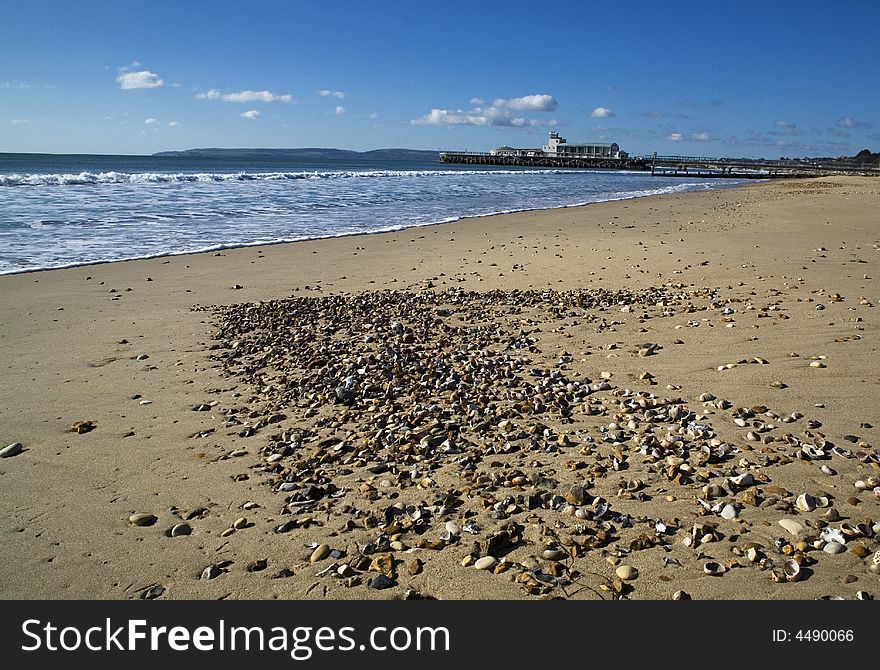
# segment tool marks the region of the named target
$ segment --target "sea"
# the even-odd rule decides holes
[[[149,257],[403,229],[501,213],[576,206],[590,203],[735,186],[738,180],[654,177],[643,173],[601,170],[502,168],[451,165],[429,160],[330,159],[230,156],[132,156],[13,154],[0,154],[0,274],[6,274]]]

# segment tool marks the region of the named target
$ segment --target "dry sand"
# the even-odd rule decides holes
[[[694,299],[699,311],[645,319],[612,308],[602,311],[608,325],[544,314],[538,342],[546,366],[565,348],[573,357],[564,374],[596,380],[606,370],[614,387],[682,399],[727,443],[742,450],[726,461],[696,467],[691,481],[680,486],[625,444],[630,469],[597,478],[589,492],[638,521],[617,539],[555,567],[540,559],[543,528],[571,534],[578,519],[549,507],[512,514],[524,531],[508,560],[572,576],[573,583],[547,591],[552,595],[611,599],[615,555],[640,571],[626,597],[665,600],[681,589],[695,598],[801,599],[880,592],[877,575],[868,571],[879,538],[855,537],[838,556],[808,547],[811,575],[796,583],[780,583],[733,550],[757,541],[777,566],[786,557],[775,549],[774,538],[794,539],[775,522],[784,516],[806,524],[806,535],[817,535],[824,508],[807,513],[785,509],[801,492],[826,496],[847,523],[880,522],[880,504],[872,490],[859,492],[853,484],[880,475],[877,464],[833,455],[825,461],[800,462],[786,443],[750,443],[731,417],[736,408],[764,405],[781,418],[798,411],[804,417],[789,425],[761,415],[776,426],[767,439],[803,434],[812,419],[829,441],[852,454],[877,452],[880,399],[877,302],[880,277],[880,182],[854,177],[755,184],[732,189],[499,216],[390,233],[119,263],[0,277],[0,447],[20,441],[25,451],[0,461],[0,598],[136,598],[160,584],[163,598],[398,598],[408,589],[436,598],[534,598],[513,577],[520,567],[497,575],[460,565],[474,539],[484,541],[496,523],[486,511],[477,516],[483,534],[439,550],[395,551],[397,585],[379,592],[363,584],[348,587],[334,576],[316,577],[333,559],[308,564],[313,541],[348,551],[345,563],[378,528],[342,532],[347,518],[314,509],[309,514],[322,524],[278,534],[285,494],[273,491],[262,465],[268,430],[246,438],[224,426],[222,411],[259,393],[222,374],[216,359],[218,317],[192,307],[379,290],[640,289],[672,283],[687,289],[717,289],[718,302]],[[604,415],[570,427],[545,419],[557,432],[572,431],[576,446],[549,453],[504,455],[498,459],[534,474],[554,474],[561,496],[583,477],[563,466],[570,459],[594,462],[583,438],[590,434],[606,457],[613,445],[601,444],[599,426],[613,419]],[[759,477],[758,487],[781,486],[793,495],[742,508],[738,520],[701,512],[702,486],[748,470]],[[630,539],[652,525],[645,520],[676,518],[681,526],[660,546],[630,553]],[[380,488],[374,501],[354,487],[344,502],[379,512],[396,501],[396,487]],[[696,522],[716,521],[720,539],[695,549],[681,543]],[[167,537],[178,515],[204,508],[188,536]],[[616,495],[619,480],[644,479],[643,499]],[[705,576],[701,566],[709,560],[736,565],[720,577]],[[155,513],[159,522],[145,528],[128,523],[131,513]],[[698,401],[706,391],[733,404],[729,411]],[[226,572],[211,580],[198,579],[205,567],[220,562]],[[431,499],[432,492],[409,487],[399,499]],[[756,357],[769,361],[718,371],[718,366]],[[662,345],[656,354],[642,358],[636,352],[645,341]],[[422,573],[412,577],[405,565],[417,556],[425,561]],[[77,421],[93,421],[96,429],[79,435],[69,429]],[[293,407],[286,422],[300,427],[309,421]],[[445,520],[436,518],[425,538],[438,539]],[[267,569],[248,573],[248,563],[267,558]],[[249,525],[220,537],[241,516]],[[530,492],[526,486],[494,493],[515,496]],[[658,383],[648,386],[636,377],[647,370]],[[193,406],[214,401],[211,411],[193,412]],[[419,538],[403,534],[401,541],[414,547]],[[492,457],[485,458],[480,472],[492,471]],[[370,478],[362,469],[348,483]],[[246,456],[221,458],[240,448]],[[826,367],[809,367],[815,355]],[[272,578],[287,567],[293,576]]]

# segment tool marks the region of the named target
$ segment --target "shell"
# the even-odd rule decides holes
[[[456,522],[452,521],[448,521],[445,525],[446,531],[452,536],[459,536],[461,533],[461,528]]]
[[[7,457],[11,457],[21,453],[23,448],[21,442],[14,442],[5,447],[0,450],[0,457],[6,458]]]
[[[825,527],[820,533],[820,539],[827,543],[830,542],[836,542],[842,545],[846,543],[846,538],[840,529]]]
[[[812,496],[806,493],[802,493],[796,500],[795,504],[798,509],[804,512],[810,512],[816,509],[817,503],[816,499]]]
[[[706,562],[703,567],[704,573],[711,576],[720,576],[726,572],[725,566],[719,563],[715,562]]]
[[[823,518],[830,522],[835,522],[840,520],[840,515],[837,509],[833,507],[831,507],[823,514]]]
[[[782,569],[787,581],[791,582],[795,582],[800,580],[803,574],[801,567],[795,559],[789,559],[783,564]]]

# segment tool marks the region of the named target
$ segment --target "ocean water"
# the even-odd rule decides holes
[[[480,169],[422,161],[297,160],[270,158],[0,154],[0,274],[261,244],[394,230],[498,213],[571,206],[657,194],[735,186],[736,180],[652,177],[648,174],[593,170]]]

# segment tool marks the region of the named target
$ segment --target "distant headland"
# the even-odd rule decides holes
[[[195,148],[178,151],[165,151],[152,154],[153,156],[168,157],[206,157],[229,158],[268,158],[281,159],[285,158],[296,159],[358,160],[382,160],[437,161],[440,153],[435,151],[394,148],[379,149],[367,151],[358,151],[330,148],[295,148],[287,149],[265,148]]]

